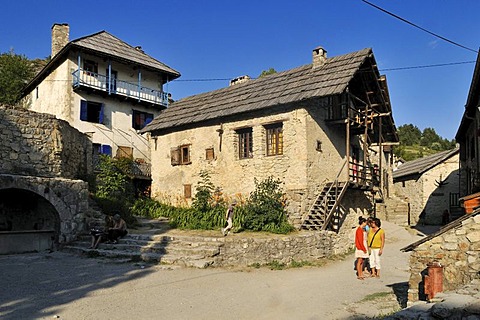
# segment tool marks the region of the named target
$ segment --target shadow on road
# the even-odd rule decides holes
[[[0,294],[0,319],[34,319],[47,317],[51,318],[61,311],[64,305],[84,297],[106,294],[103,290],[114,287],[120,283],[134,280],[154,272],[154,270],[142,265],[108,263],[94,259],[83,258],[59,252],[42,253],[0,256],[1,289]]]

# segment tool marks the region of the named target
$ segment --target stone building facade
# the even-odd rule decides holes
[[[450,200],[453,193],[458,200],[459,187],[459,151],[457,148],[445,151],[419,159],[404,163],[393,173],[395,194],[406,201],[410,204],[410,215],[409,220],[411,225],[417,224],[421,213],[425,212],[425,218],[423,222],[429,224],[442,224],[442,215],[445,210],[451,211]]]
[[[91,161],[92,153],[92,144],[88,137],[72,127],[64,120],[56,119],[53,115],[37,113],[23,109],[5,106],[0,106],[0,152],[2,159],[0,166],[0,232],[3,244],[0,249],[3,253],[15,251],[20,247],[38,249],[35,238],[42,234],[49,237],[43,237],[40,247],[44,249],[54,244],[71,241],[86,228],[86,221],[89,213],[87,177],[92,173]],[[11,247],[7,245],[12,237],[16,237]]]
[[[443,228],[438,232],[411,245],[401,250],[406,251],[412,251],[410,257],[410,274],[408,297],[408,301],[416,301],[420,299],[425,299],[424,292],[424,278],[427,273],[427,264],[437,262],[443,267],[443,291],[452,291],[479,278],[480,272],[480,214],[477,212],[473,214],[464,216],[452,222]]]
[[[336,201],[344,212],[360,210],[366,215],[372,206],[373,162],[382,158],[384,167],[378,173],[378,180],[382,179],[382,172],[391,172],[387,149],[381,143],[398,141],[391,112],[379,113],[390,109],[389,98],[381,88],[386,86],[386,82],[377,83],[369,94],[363,90],[373,83],[365,80],[370,76],[356,71],[372,63],[373,55],[370,49],[327,59],[325,50],[316,47],[313,51],[312,64],[254,80],[250,80],[214,91],[182,99],[173,103],[141,131],[152,134],[152,195],[159,200],[177,205],[187,205],[191,202],[202,171],[209,172],[213,184],[221,190],[228,200],[235,198],[242,201],[253,190],[256,182],[271,177],[281,180],[287,196],[286,206],[291,222],[298,227],[327,183],[338,180],[348,183],[351,189],[346,195],[358,194],[350,191],[356,188],[363,200],[353,202],[351,198]],[[379,102],[374,111],[369,104],[363,105],[367,94],[371,95],[368,101]],[[372,75],[372,81],[379,81],[380,75]],[[352,203],[362,204],[355,209]],[[376,155],[371,154],[373,149],[377,150]]]

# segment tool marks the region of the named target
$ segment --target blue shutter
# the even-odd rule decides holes
[[[80,116],[80,120],[85,121],[87,121],[88,116],[87,101],[83,100],[81,100],[80,106],[81,104]]]
[[[102,124],[103,124],[104,118],[104,104],[102,103],[100,108],[99,119],[99,123]]]
[[[112,147],[108,145],[102,145],[101,148],[101,153],[105,155],[112,156]]]
[[[153,119],[153,114],[146,114],[146,116],[144,126],[145,126],[150,123]]]

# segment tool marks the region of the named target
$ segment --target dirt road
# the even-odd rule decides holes
[[[383,257],[382,278],[376,279],[357,280],[353,268],[353,255],[322,267],[292,269],[275,271],[264,268],[236,270],[218,269],[177,269],[169,270],[161,267],[136,264],[114,264],[92,259],[82,258],[59,252],[38,254],[0,256],[0,318],[5,319],[229,319],[352,319],[356,316],[365,317],[389,313],[394,308],[399,308],[399,301],[406,295],[408,277],[408,253],[399,252],[400,248],[417,240],[419,236],[393,224],[386,222],[382,226],[386,232],[386,245]]]

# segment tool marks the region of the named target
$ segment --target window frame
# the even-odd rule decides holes
[[[249,159],[253,158],[253,130],[252,126],[247,128],[237,129],[236,132],[238,140],[238,155],[239,159]]]
[[[83,100],[83,98],[80,102],[80,120],[86,122],[104,124],[104,112],[105,106],[103,103],[91,101]],[[94,108],[99,108],[96,110],[91,110]]]
[[[272,156],[283,155],[284,146],[283,141],[283,122],[279,122],[271,124],[267,125],[264,125],[266,136],[266,156]]]

